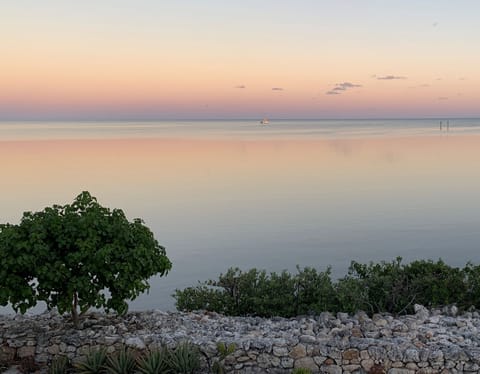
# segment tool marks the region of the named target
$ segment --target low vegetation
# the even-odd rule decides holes
[[[211,370],[213,374],[225,374],[226,372],[225,365],[224,367],[225,360],[229,355],[234,353],[236,346],[234,343],[227,345],[223,342],[219,342],[218,344],[217,342],[217,349],[219,353],[219,357],[215,359],[212,365],[211,366]]]
[[[108,355],[104,347],[93,349],[80,361],[72,365],[70,363],[66,356],[57,356],[51,362],[48,370],[49,374],[64,374],[68,373],[83,374],[131,374],[135,373],[142,374],[191,374],[195,372],[199,369],[201,364],[199,347],[189,342],[183,342],[173,349],[165,347],[149,350],[142,352],[123,347],[118,351]]]
[[[294,370],[293,368],[292,374],[312,374],[312,371],[310,369],[306,368],[295,368]]]
[[[95,349],[91,349],[83,360],[78,362],[74,366],[75,372],[79,374],[103,374],[105,364],[107,360],[107,351],[105,347],[99,347]]]
[[[244,316],[249,315],[268,317],[276,316],[291,317],[299,315],[316,314],[324,311],[353,313],[359,310],[363,310],[369,313],[386,312],[398,315],[412,313],[414,304],[421,304],[431,308],[452,304],[464,309],[471,307],[480,307],[480,266],[475,266],[469,263],[463,268],[451,267],[442,261],[420,260],[405,264],[400,257],[393,261],[367,264],[352,262],[347,275],[337,280],[332,280],[330,268],[322,272],[310,267],[302,268],[297,267],[297,273],[293,274],[284,271],[280,273],[262,271],[254,269],[244,272],[237,268],[231,268],[217,280],[210,280],[193,287],[175,291],[176,306],[180,310],[208,310],[230,315]]]

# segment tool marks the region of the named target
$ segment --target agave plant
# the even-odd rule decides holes
[[[307,368],[295,368],[294,370],[293,368],[292,374],[312,374],[312,373],[311,369]]]
[[[135,353],[130,349],[126,349],[124,346],[121,350],[111,356],[107,357],[105,368],[105,373],[110,374],[130,374],[134,372],[136,365],[136,358]]]
[[[87,354],[84,360],[77,362],[74,366],[76,370],[76,373],[81,374],[98,374],[103,373],[107,357],[107,351],[105,347],[100,348],[92,349]]]
[[[170,367],[174,373],[185,374],[191,374],[200,367],[200,353],[198,347],[189,342],[181,342],[175,349],[171,354],[169,358]]]
[[[219,353],[220,357],[221,360],[225,359],[227,356],[231,354],[235,351],[236,347],[235,343],[232,343],[227,346],[224,342],[220,342],[218,343],[217,344],[217,349]]]
[[[53,359],[49,368],[48,371],[49,374],[63,374],[67,373],[69,362],[68,358],[65,356],[58,356]]]
[[[217,349],[219,353],[219,357],[213,362],[212,368],[212,372],[215,374],[224,374],[226,371],[224,364],[224,362],[227,356],[231,354],[235,351],[236,345],[233,343],[227,346],[224,342],[219,342],[217,345]]]
[[[137,372],[141,374],[161,374],[169,372],[169,363],[170,353],[167,348],[163,347],[163,348],[156,349],[148,351],[137,359]]]

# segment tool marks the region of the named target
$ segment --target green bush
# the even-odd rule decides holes
[[[386,312],[397,314],[412,313],[414,304],[421,304],[431,308],[455,303],[459,308],[480,307],[480,266],[475,266],[469,263],[462,269],[447,265],[442,260],[434,261],[417,260],[405,265],[400,257],[390,262],[384,262],[363,264],[353,261],[350,266],[347,275],[335,281],[332,281],[330,268],[323,272],[307,267],[302,269],[297,267],[297,273],[292,275],[286,272],[268,274],[264,271],[254,269],[244,272],[237,268],[231,268],[216,281],[210,280],[197,286],[175,291],[176,305],[179,310],[188,310],[203,309],[231,315],[252,315],[268,317],[275,316],[290,317],[307,314],[317,314],[323,311],[353,313],[359,310],[363,310],[369,313]]]
[[[335,304],[336,292],[331,277],[331,271],[330,267],[324,272],[319,272],[315,269],[307,267],[301,270],[297,265],[297,275],[295,276],[296,292],[295,291],[296,298],[295,302],[296,308],[295,314],[300,315],[313,314],[328,310],[330,311],[335,309],[336,303]]]
[[[190,287],[180,291],[176,290],[175,295],[177,308],[181,310],[205,310],[216,311],[225,314],[232,314],[226,309],[228,304],[226,298],[228,297],[221,290],[208,287],[202,284],[195,287]]]
[[[254,315],[270,317],[274,315],[288,317],[293,315],[304,314],[321,311],[331,306],[335,291],[331,282],[329,269],[325,272],[318,272],[313,268],[298,269],[298,275],[292,275],[285,271],[278,274],[254,269],[244,272],[237,268],[231,268],[225,274],[221,274],[217,281],[210,280],[197,286],[175,291],[176,305],[179,310],[193,310],[202,309],[220,312],[229,315]]]
[[[464,288],[465,296],[465,300],[470,301],[464,305],[467,309],[472,306],[476,307],[480,307],[480,265],[475,266],[469,262],[463,270],[465,277],[465,290]]]
[[[371,313],[382,312],[388,312],[396,314],[411,313],[415,303],[424,305],[428,307],[435,307],[455,303],[463,307],[469,301],[466,297],[467,287],[466,269],[453,268],[447,265],[441,259],[436,262],[420,260],[405,264],[401,264],[401,257],[391,262],[386,262],[363,264],[352,262],[348,275],[338,281],[338,288],[339,308],[352,312],[361,309]]]
[[[407,277],[404,267],[401,263],[401,258],[397,258],[396,261],[365,264],[361,264],[356,262],[352,262],[348,274],[344,278],[339,280],[338,294],[344,303],[346,300],[348,304],[344,306],[339,302],[339,306],[349,311],[363,310],[373,313],[385,311],[395,313],[403,312],[411,303],[412,308],[415,300],[415,291]]]
[[[430,307],[450,304],[458,302],[463,305],[468,301],[466,298],[467,287],[466,276],[466,269],[453,268],[445,264],[442,260],[436,262],[428,261],[416,261],[409,264],[405,265],[405,272],[415,291],[417,296],[414,302]]]

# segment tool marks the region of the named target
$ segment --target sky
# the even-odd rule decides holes
[[[480,26],[478,19],[480,4],[477,0],[243,0],[101,0],[14,0],[0,4],[0,120],[107,119],[322,118],[480,117]]]

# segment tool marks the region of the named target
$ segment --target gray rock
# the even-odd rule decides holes
[[[287,356],[289,352],[288,348],[286,347],[280,347],[274,346],[272,350],[273,355],[278,357]]]
[[[429,310],[423,306],[418,304],[415,304],[414,307],[415,315],[419,320],[424,321],[428,318],[429,318],[430,314]]]
[[[294,368],[307,368],[313,371],[314,372],[318,371],[318,367],[312,357],[305,357],[303,358],[302,358],[295,360],[294,364]]]
[[[376,346],[371,346],[368,348],[368,352],[371,358],[375,360],[379,361],[383,360],[386,356],[386,351],[384,348]]]
[[[299,341],[303,343],[311,344],[315,344],[316,342],[316,338],[315,336],[307,335],[302,335],[299,337]]]
[[[404,355],[404,360],[407,362],[414,362],[416,363],[420,361],[419,351],[415,349],[406,349]]]
[[[414,374],[415,372],[416,371],[405,368],[393,368],[388,371],[388,374]]]
[[[289,369],[294,367],[294,359],[287,357],[282,357],[280,361],[280,365],[282,368]]]
[[[342,369],[340,366],[336,365],[322,365],[321,368],[320,367],[322,373],[333,374],[342,374]]]

